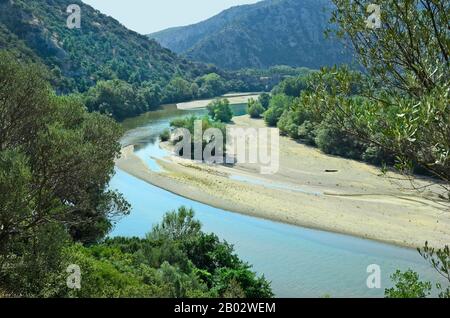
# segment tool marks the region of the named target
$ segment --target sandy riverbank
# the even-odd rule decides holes
[[[224,98],[228,99],[231,105],[236,104],[242,104],[247,103],[250,98],[256,99],[258,98],[260,94],[258,93],[238,93],[234,94],[226,94],[218,98]],[[178,109],[185,110],[187,110],[206,107],[210,102],[214,100],[215,99],[207,99],[203,100],[198,100],[176,104]]]
[[[450,228],[449,207],[444,205],[432,191],[420,194],[409,189],[409,182],[394,180],[380,175],[379,169],[356,161],[325,155],[318,150],[298,143],[285,137],[280,137],[280,169],[275,175],[261,175],[257,166],[240,164],[230,167],[205,165],[173,156],[157,159],[157,163],[163,168],[163,172],[158,173],[151,171],[143,161],[133,153],[133,146],[123,148],[121,158],[115,163],[119,168],[142,180],[187,198],[223,209],[301,226],[348,234],[410,247],[421,246],[427,239],[433,246],[441,246],[450,242]],[[234,117],[235,124],[244,127],[261,127],[265,124],[260,120],[251,120],[246,116]],[[325,170],[337,170],[331,173]],[[391,173],[390,177],[399,177]]]

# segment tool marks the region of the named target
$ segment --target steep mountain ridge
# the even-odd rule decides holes
[[[252,5],[248,5],[233,7],[209,19],[199,23],[183,27],[177,27],[150,34],[149,37],[155,39],[163,46],[194,60],[212,64],[229,69],[252,68],[265,68],[276,65],[289,65],[295,67],[321,68],[321,66],[348,63],[352,61],[351,53],[345,50],[340,41],[325,37],[324,33],[329,24],[330,13],[333,7],[330,0],[265,0]]]
[[[147,81],[166,83],[175,76],[179,75],[185,78],[192,78],[213,71],[204,65],[190,62],[144,36],[129,30],[114,19],[77,0],[0,0],[0,49],[12,50],[17,56],[43,62],[59,80],[57,87],[61,92],[84,91],[100,80],[119,79],[132,83]],[[67,8],[71,4],[78,4],[81,9],[81,29],[69,29],[66,24],[68,15]]]

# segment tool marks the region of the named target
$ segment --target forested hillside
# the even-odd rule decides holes
[[[213,64],[227,69],[254,68],[264,68],[276,65],[287,65],[299,67],[319,68],[323,66],[345,63],[352,61],[351,54],[343,48],[342,44],[334,39],[327,39],[324,34],[328,24],[332,7],[331,0],[266,0],[255,4],[233,7],[203,22],[185,27],[172,28],[149,35],[164,46],[191,59]]]
[[[204,65],[189,62],[145,37],[127,29],[113,18],[105,16],[98,11],[78,0],[19,0],[7,1],[1,0],[0,5],[0,47],[13,49],[27,56],[39,57],[56,77],[64,77],[67,81],[58,85],[58,89],[64,92],[76,90],[83,92],[99,80],[119,79],[132,83],[138,83],[148,80],[161,83],[167,83],[175,74],[188,78],[193,78],[201,74],[209,72]],[[68,16],[67,7],[71,4],[78,4],[81,8],[82,25],[80,29],[69,29],[65,23]],[[7,38],[18,38],[12,41]]]
[[[155,41],[128,29],[112,18],[105,15],[78,0],[0,0],[0,50],[8,51],[20,60],[46,65],[48,79],[58,94],[81,93],[84,101],[90,111],[99,111],[120,120],[151,110],[164,103],[174,103],[199,98],[209,98],[229,92],[258,91],[269,89],[287,75],[302,73],[306,70],[280,67],[262,72],[247,70],[239,72],[228,72],[211,65],[189,61],[162,47]],[[70,29],[67,25],[67,9],[70,4],[78,4],[81,9],[81,28]]]

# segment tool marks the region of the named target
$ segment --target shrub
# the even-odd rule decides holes
[[[259,103],[260,103],[265,110],[267,110],[269,106],[271,98],[271,95],[267,93],[262,93],[258,98]]]
[[[160,138],[162,142],[166,142],[166,141],[170,140],[170,131],[169,129],[165,129],[165,130],[161,132],[160,137]]]
[[[264,108],[259,101],[256,101],[252,99],[248,100],[247,111],[251,118],[260,118],[261,114],[264,113],[265,109]]]
[[[317,134],[317,129],[316,125],[307,120],[303,123],[303,124],[298,127],[298,138],[304,142],[310,145],[316,145],[315,139]]]
[[[318,147],[325,153],[360,160],[362,157],[362,155],[366,148],[359,140],[333,125],[326,120],[322,122],[317,130],[317,135],[315,141]]]
[[[228,99],[216,99],[207,106],[207,109],[212,119],[218,121],[227,123],[231,121],[233,114],[230,107]]]
[[[395,283],[395,287],[391,288],[385,290],[385,294],[386,298],[424,298],[429,295],[432,287],[430,282],[423,282],[419,280],[419,275],[415,272],[409,269],[408,271],[404,272],[397,270],[391,277],[392,281]]]
[[[269,126],[276,126],[278,122],[279,119],[285,110],[289,108],[292,99],[287,96],[283,94],[280,94],[273,96],[270,101],[270,105],[268,109],[264,114],[264,119]]]
[[[294,139],[298,139],[298,125],[295,123],[294,112],[290,110],[285,110],[282,115],[281,115],[277,124],[278,129],[279,128],[281,136],[282,135],[286,135]]]

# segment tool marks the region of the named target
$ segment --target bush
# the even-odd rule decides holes
[[[169,129],[165,129],[165,130],[161,132],[160,137],[161,141],[164,142],[168,141],[170,140],[170,136],[171,134]]]
[[[284,80],[274,87],[272,91],[273,94],[284,94],[288,96],[294,97],[298,97],[303,90],[307,89],[308,85],[307,83],[308,75],[300,75],[302,76],[294,77],[289,77]]]
[[[394,164],[395,158],[391,155],[378,146],[374,145],[369,145],[364,152],[361,157],[363,161],[376,165],[389,164],[391,165]]]
[[[431,289],[432,287],[430,282],[421,282],[417,273],[409,269],[408,271],[404,272],[397,270],[391,277],[392,281],[395,283],[395,287],[391,288],[385,290],[385,298],[424,298],[430,295]]]
[[[317,134],[317,129],[316,125],[307,120],[303,122],[303,124],[298,127],[298,138],[304,142],[310,145],[316,145],[315,139]]]
[[[285,110],[282,115],[281,115],[277,124],[278,129],[279,128],[281,136],[282,135],[286,135],[294,139],[298,139],[298,125],[295,123],[294,112],[290,110]]]
[[[213,120],[227,123],[231,121],[233,114],[230,107],[228,99],[217,99],[213,101],[206,107],[209,113],[209,114]]]
[[[271,97],[270,94],[266,93],[262,93],[258,98],[259,103],[260,103],[265,110],[267,110],[269,106]]]
[[[191,159],[198,159],[194,158],[195,152],[194,153],[196,138],[194,141],[195,135],[194,131],[195,121],[201,121],[202,131],[204,132],[210,128],[215,128],[220,130],[222,136],[223,142],[219,142],[211,149],[211,155],[220,157],[219,153],[225,155],[226,151],[226,126],[224,123],[213,121],[207,116],[200,118],[195,116],[191,116],[186,118],[179,118],[174,120],[170,122],[171,127],[176,128],[186,128],[194,138],[191,139]],[[201,141],[202,145],[202,154],[208,144],[212,145],[214,141],[215,136],[211,136],[208,138],[203,138],[203,135]],[[184,146],[183,143],[180,147],[175,150],[175,153],[180,156],[184,156]],[[181,136],[173,141],[178,143],[184,138]]]
[[[85,94],[85,102],[89,111],[98,111],[98,112],[110,115],[116,119],[119,120],[145,112],[148,108],[147,104],[144,100],[145,97],[136,90],[132,85],[120,80],[111,80],[107,81],[100,81]]]
[[[343,131],[332,124],[328,120],[324,120],[319,126],[317,130],[317,135],[315,139],[315,142],[320,149],[325,153],[349,158],[359,160],[361,160],[363,154],[366,148],[364,144],[354,137]]]
[[[283,94],[280,94],[273,96],[270,101],[270,104],[268,109],[264,114],[264,119],[269,126],[277,126],[278,121],[281,116],[286,109],[288,109],[291,103],[292,99],[287,96]]]
[[[265,109],[264,108],[259,101],[256,101],[252,99],[248,100],[247,111],[251,118],[260,118],[262,113],[264,113]]]
[[[215,73],[210,73],[200,77],[195,80],[195,84],[197,85],[198,89],[198,94],[200,98],[209,98],[221,95],[221,94],[225,93],[226,89],[226,83],[224,79],[219,75]]]

